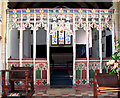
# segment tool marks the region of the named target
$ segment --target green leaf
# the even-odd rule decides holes
[[[118,67],[114,70],[118,71]]]

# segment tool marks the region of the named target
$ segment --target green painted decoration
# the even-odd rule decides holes
[[[76,79],[81,79],[81,70],[77,69],[79,70],[76,70]]]
[[[39,70],[39,67],[37,71],[36,69],[36,79],[41,79],[41,70]]]
[[[92,69],[90,70],[89,71],[89,78],[93,78],[94,74],[94,70]]]
[[[107,73],[107,69],[106,71],[105,66],[102,70],[102,73]]]
[[[46,80],[43,80],[42,84],[45,85],[47,84]]]
[[[85,84],[88,82],[85,80],[83,80],[82,83]]]

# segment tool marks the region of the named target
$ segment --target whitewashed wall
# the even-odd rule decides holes
[[[8,34],[10,34],[9,38],[10,50],[10,54],[8,54],[12,57],[10,58],[19,58],[19,44],[18,33],[17,29],[12,29],[14,30],[10,30],[12,31]]]
[[[99,57],[99,41],[98,37],[99,35],[99,31],[97,29],[93,29],[92,34],[92,42],[93,40],[92,45],[92,58],[97,57]],[[95,39],[95,35],[97,35],[96,40]]]
[[[46,45],[46,36],[47,38],[46,31],[43,29],[38,29],[36,33],[36,45]]]
[[[30,29],[25,29],[27,30],[23,31],[23,57],[26,58],[30,58],[31,56],[31,44],[32,40],[31,37],[31,33]]]
[[[76,33],[76,44],[86,44],[86,31],[82,30],[84,29],[79,29]],[[92,32],[90,32],[89,35],[89,47],[92,47]]]
[[[83,29],[79,29],[76,33],[76,44],[86,44],[86,33]]]

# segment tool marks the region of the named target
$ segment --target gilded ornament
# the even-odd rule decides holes
[[[56,10],[53,10],[53,13],[56,13]]]
[[[27,8],[26,12],[29,13],[30,13],[30,9]]]
[[[92,13],[95,13],[95,9],[94,10],[93,8]]]
[[[63,13],[63,9],[62,8],[58,11],[61,13]]]
[[[104,10],[105,13],[108,13],[108,10]]]
[[[14,8],[13,13],[15,14],[17,12]]]
[[[82,10],[80,9],[78,11],[80,14]]]
[[[68,13],[71,11],[67,10],[67,14]]]
[[[41,8],[40,13],[43,13],[43,10]]]

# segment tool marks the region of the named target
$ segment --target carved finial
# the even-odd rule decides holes
[[[79,13],[81,13],[81,11],[83,10],[79,9]]]
[[[40,13],[43,13],[43,10],[41,8]]]
[[[94,10],[93,8],[92,13],[95,13],[95,9]]]
[[[63,9],[61,8],[59,12],[62,13],[63,13]]]
[[[30,11],[31,10],[27,8],[26,12],[29,13]]]
[[[15,14],[17,12],[14,8],[13,13]]]

